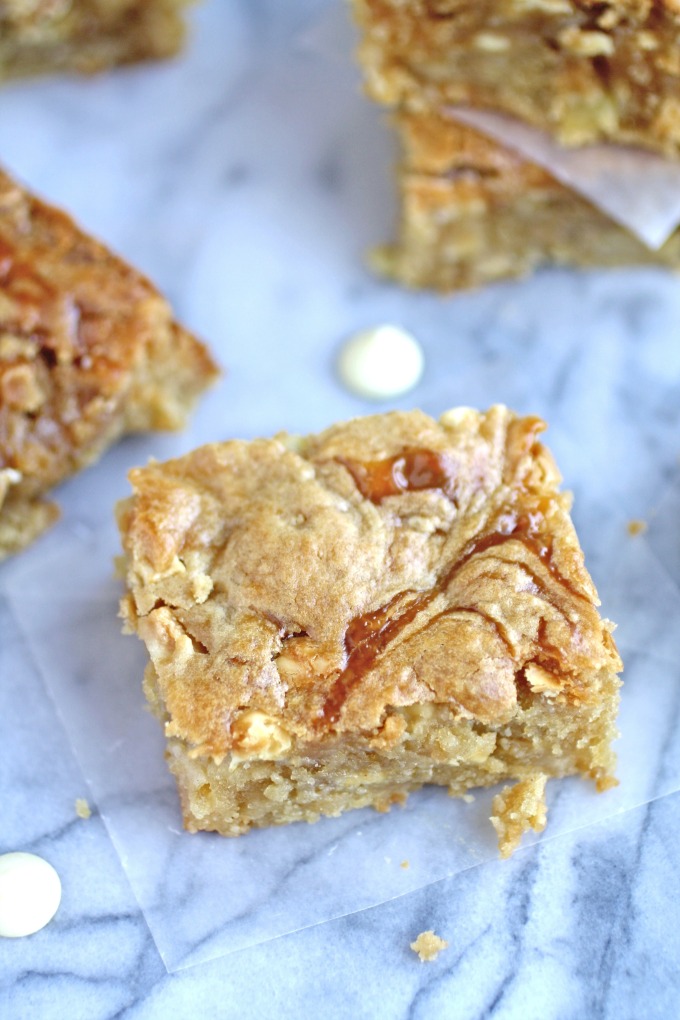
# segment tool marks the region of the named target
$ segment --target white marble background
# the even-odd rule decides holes
[[[126,71],[94,81],[28,83],[3,89],[0,104],[0,154],[12,170],[148,272],[169,295],[182,318],[210,341],[229,375],[203,403],[190,430],[179,437],[143,437],[128,441],[62,490],[65,521],[51,536],[0,573],[0,850],[33,850],[53,861],[64,881],[64,899],[56,920],[37,936],[0,944],[0,1016],[14,1018],[354,1016],[490,1018],[675,1017],[680,1004],[677,845],[680,765],[677,730],[680,584],[680,344],[680,288],[676,279],[654,270],[582,275],[558,271],[449,300],[407,293],[372,280],[360,263],[366,246],[387,236],[392,213],[391,146],[378,113],[362,100],[350,61],[323,61],[300,42],[334,0],[260,1],[210,0],[195,12],[195,30],[188,54],[172,65]],[[28,582],[74,541],[89,546],[103,566],[111,548],[110,506],[126,490],[125,469],[151,455],[164,457],[207,439],[317,429],[338,418],[374,409],[343,390],[332,371],[335,352],[348,331],[386,320],[412,328],[426,348],[427,370],[419,389],[397,403],[437,412],[459,403],[483,406],[499,400],[549,419],[549,440],[576,500],[574,517],[608,614],[619,621],[630,691],[625,738],[643,731],[646,741],[628,761],[630,780],[618,815],[519,852],[509,863],[490,861],[392,901],[168,976],[98,812],[86,822],[74,817],[74,798],[91,795],[67,735],[74,721],[63,701],[54,704],[46,618],[37,597],[31,621]],[[424,928],[433,928],[451,943],[437,963],[422,966],[407,945]],[[95,660],[102,632],[95,621],[70,635],[84,662]],[[649,534],[632,539],[625,527],[632,517],[649,521]],[[141,661],[121,643],[120,662]]]

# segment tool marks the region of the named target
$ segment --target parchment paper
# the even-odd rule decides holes
[[[594,145],[576,149],[559,146],[549,135],[511,117],[490,111],[458,107],[452,107],[449,112],[458,121],[476,128],[546,169],[559,181],[581,194],[617,222],[626,227],[651,249],[660,249],[680,224],[680,163],[642,149],[606,144]]]
[[[140,683],[147,655],[140,641],[122,635],[116,614],[121,585],[110,576],[118,539],[113,531],[72,534],[53,539],[49,553],[25,568],[14,564],[7,587],[11,606],[25,634],[72,743],[97,806],[105,822],[167,968],[172,971],[336,917],[369,907],[497,857],[496,837],[489,822],[493,791],[478,792],[472,804],[450,799],[444,791],[431,788],[411,796],[407,805],[383,815],[367,809],[319,822],[257,831],[236,839],[183,833],[175,787],[163,761],[164,741],[159,724],[145,709]],[[664,618],[680,619],[680,593],[642,539],[604,552],[600,567],[606,574],[626,661],[625,687],[620,716],[619,788],[598,796],[590,783],[578,779],[550,782],[548,838],[588,825],[680,788],[680,693],[676,665],[680,634],[652,615],[629,592],[653,593],[665,605]],[[655,697],[648,697],[652,677]]]

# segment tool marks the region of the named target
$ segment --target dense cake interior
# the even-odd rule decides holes
[[[369,91],[379,102],[419,111],[440,110],[448,104],[466,104],[506,111],[555,134],[563,144],[581,145],[605,139],[659,149],[675,156],[680,152],[680,10],[675,0],[476,0],[354,0],[354,10],[365,34],[360,52]]]
[[[453,796],[462,796],[472,789],[540,775],[556,777],[580,773],[595,779],[606,789],[615,763],[610,743],[616,735],[613,708],[619,683],[611,672],[603,669],[593,680],[588,703],[568,710],[525,685],[514,717],[505,725],[484,725],[475,720],[463,719],[449,705],[423,704],[394,710],[377,736],[345,736],[322,744],[283,748],[288,742],[272,719],[255,711],[241,725],[252,734],[251,744],[258,748],[242,758],[238,751],[220,763],[206,755],[192,756],[190,747],[175,738],[169,739],[167,759],[179,787],[185,824],[192,832],[207,828],[233,837],[252,827],[300,821],[314,822],[323,815],[333,816],[351,808],[370,806],[385,811],[425,784],[445,786]],[[144,688],[161,718],[165,717],[151,678]]]
[[[183,13],[193,0],[4,0],[0,5],[0,77],[17,77],[69,70],[85,73],[92,73],[121,64],[148,59],[172,56],[180,47],[185,35]]]
[[[414,115],[402,113],[394,117],[402,146],[399,186],[401,194],[400,217],[396,241],[375,251],[370,259],[375,269],[408,285],[446,291],[482,285],[500,279],[525,275],[546,264],[602,266],[658,264],[676,267],[680,264],[680,231],[676,231],[660,250],[651,250],[627,230],[541,168],[525,160],[501,144],[450,118],[432,113]]]

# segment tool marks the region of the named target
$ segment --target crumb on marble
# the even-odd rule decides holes
[[[91,817],[92,812],[87,800],[83,798],[77,798],[75,802],[75,811],[77,816],[82,819],[87,819]]]
[[[545,792],[547,776],[541,773],[537,773],[522,780],[512,786],[505,787],[493,800],[491,821],[498,836],[500,857],[506,859],[518,848],[523,834],[530,828],[540,833],[545,828],[547,815]]]
[[[647,531],[648,525],[644,520],[638,519],[633,519],[628,522],[627,528],[629,535],[634,536],[640,535]]]
[[[465,793],[462,798],[465,803],[469,804],[474,802],[475,798],[474,794],[470,793]]]
[[[405,859],[400,862],[400,867],[405,870],[409,868],[410,867],[410,863],[408,859]]]
[[[420,933],[414,942],[410,943],[410,947],[419,957],[422,962],[432,962],[437,959],[440,952],[448,947],[449,943],[435,934],[433,930],[429,930]]]

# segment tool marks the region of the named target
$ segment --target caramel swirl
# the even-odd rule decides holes
[[[372,502],[378,504],[388,497],[410,491],[439,490],[452,499],[455,480],[453,475],[451,463],[442,455],[424,448],[410,448],[393,457],[367,462],[338,458],[351,474],[361,494]]]
[[[352,691],[394,640],[434,599],[445,591],[464,567],[474,558],[511,541],[520,541],[530,553],[541,561],[554,580],[580,599],[585,598],[561,574],[552,562],[552,544],[541,531],[545,519],[541,507],[520,513],[512,509],[500,514],[496,519],[494,530],[479,535],[465,546],[461,554],[447,569],[432,588],[421,592],[409,590],[399,593],[383,606],[357,617],[349,623],[345,636],[346,663],[343,670],[332,685],[322,710],[322,718],[328,726],[337,723],[344,705]],[[504,630],[498,621],[475,606],[452,606],[443,611],[436,619],[457,612],[477,613],[493,626],[508,649],[509,643]],[[547,645],[542,660],[558,673],[564,657],[560,650]],[[547,602],[551,602],[539,577],[532,573],[532,580]],[[538,642],[546,645],[544,628],[539,628]]]

